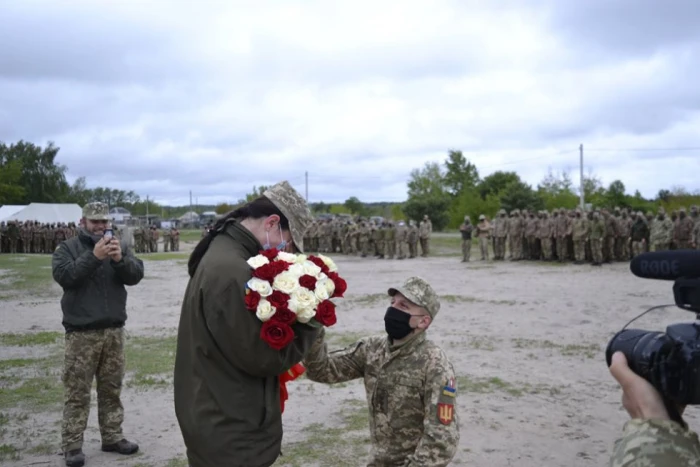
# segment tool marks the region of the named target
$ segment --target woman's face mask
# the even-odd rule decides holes
[[[287,243],[284,239],[282,233],[281,226],[278,224],[279,233],[281,242],[275,248],[279,251],[284,251],[287,245]],[[263,246],[263,250],[268,250],[272,248],[270,242],[269,231],[266,231],[266,237],[267,241],[266,242]]]

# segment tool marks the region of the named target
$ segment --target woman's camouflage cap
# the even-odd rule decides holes
[[[284,215],[289,222],[291,236],[295,246],[301,253],[305,252],[303,243],[304,235],[309,225],[313,220],[308,206],[304,198],[286,181],[282,181],[266,190],[262,195],[269,199]]]
[[[388,289],[388,295],[393,296],[397,293],[401,294],[413,303],[426,309],[433,320],[440,309],[439,297],[431,287],[424,279],[414,276],[407,279],[401,287]]]

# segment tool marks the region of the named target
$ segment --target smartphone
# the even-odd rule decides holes
[[[111,229],[105,229],[103,236],[105,239],[109,241],[110,240],[113,238],[113,230]]]

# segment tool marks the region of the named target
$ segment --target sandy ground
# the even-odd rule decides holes
[[[596,268],[586,266],[474,261],[463,265],[456,256],[408,260],[381,260],[336,256],[336,261],[349,286],[346,300],[338,300],[339,321],[332,331],[336,344],[343,346],[361,335],[383,332],[383,314],[387,306],[386,289],[415,274],[427,278],[443,298],[441,311],[428,335],[445,349],[459,375],[458,406],[462,439],[453,465],[526,466],[604,466],[627,417],[620,404],[620,392],[607,371],[603,353],[610,336],[627,321],[650,306],[672,302],[671,283],[638,279],[630,274],[626,263]],[[91,413],[85,446],[89,466],[181,466],[184,449],[172,407],[172,389],[136,390],[124,389],[125,433],[142,445],[142,455],[128,459],[100,453],[95,409]],[[365,396],[361,380],[330,387],[301,379],[290,385],[291,400],[285,413],[285,453],[308,449],[326,451],[334,449],[309,439],[318,425],[343,428],[342,411],[364,412]],[[175,334],[181,299],[188,278],[183,261],[146,261],[146,280],[130,290],[128,332],[130,336]],[[41,330],[60,331],[59,289],[54,283],[46,298],[25,297],[0,303],[3,332],[22,333]],[[364,465],[368,448],[368,428],[359,426],[353,452],[341,449],[336,455],[301,456],[307,465]],[[30,414],[23,430],[34,430],[58,446],[60,438],[60,412]],[[692,314],[671,308],[642,318],[635,326],[660,331],[669,323],[693,320]],[[3,465],[64,465],[58,454],[33,455],[25,453],[21,461],[6,461]],[[33,356],[42,350],[27,347],[0,347],[1,359]],[[2,443],[11,444],[16,433],[9,429],[0,432]],[[689,408],[687,420],[697,427],[695,410]],[[283,456],[276,465],[284,465],[291,458]]]

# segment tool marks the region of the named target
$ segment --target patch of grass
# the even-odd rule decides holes
[[[18,382],[16,378],[2,378],[0,381],[0,409],[5,410],[20,407],[30,410],[43,410],[52,408],[57,409],[63,401],[63,387],[58,375],[46,374],[44,375],[24,378]]]
[[[0,461],[11,460],[20,460],[20,452],[15,446],[7,444],[2,444],[0,447]]]
[[[326,333],[325,339],[329,345],[329,351],[346,348],[366,336],[366,334],[356,333]]]
[[[476,349],[480,350],[495,351],[495,346],[493,340],[486,337],[480,336],[474,336],[468,338],[468,346]]]
[[[185,261],[189,259],[189,253],[179,252],[167,252],[169,253],[161,252],[156,253],[152,253],[142,254],[139,257],[144,260],[149,261],[178,261],[185,260]]]
[[[354,404],[350,407],[344,407],[340,413],[342,420],[340,426],[333,427],[320,423],[311,424],[303,429],[307,439],[283,447],[279,462],[281,466],[298,467],[305,467],[312,464],[327,465],[332,465],[336,467],[354,467],[361,464],[360,459],[366,457],[370,442],[368,436],[369,427],[368,410],[365,404]]]
[[[127,369],[130,375],[127,385],[131,387],[165,387],[171,383],[175,357],[176,343],[176,336],[168,336],[166,337],[135,337],[128,340],[125,348]]]
[[[16,368],[22,368],[30,366],[36,365],[38,359],[17,358],[19,359],[0,360],[0,371],[5,371]]]
[[[49,455],[53,454],[59,450],[59,446],[58,446],[50,442],[44,441],[39,444],[34,446],[27,450],[28,453],[38,455]]]
[[[10,416],[5,413],[0,412],[0,427],[8,424],[10,420]]]
[[[52,255],[0,255],[0,270],[5,270],[0,283],[0,298],[9,298],[15,296],[20,292],[32,290],[32,296],[45,295],[50,290],[50,286],[53,281],[51,267]]]
[[[5,346],[42,346],[55,344],[64,338],[65,334],[61,332],[44,332],[30,333],[8,333],[0,334],[0,345]]]
[[[461,256],[461,235],[458,233],[453,233],[435,233],[431,236],[429,246],[430,256]]]
[[[189,465],[188,460],[185,458],[174,458],[167,461],[166,467],[188,467]]]
[[[180,230],[180,243],[187,242],[199,242],[202,237],[202,231],[195,229],[190,229],[186,230]]]
[[[540,340],[530,339],[516,338],[512,340],[515,348],[525,348],[530,349],[534,348],[547,349],[559,351],[560,354],[566,356],[582,356],[590,359],[594,359],[598,357],[601,351],[599,344],[561,344],[555,343],[549,340]]]
[[[374,304],[378,303],[382,301],[387,301],[389,295],[378,293],[373,294],[368,294],[359,296],[351,297],[350,300],[354,303],[365,306]]]
[[[485,394],[489,394],[499,392],[503,392],[515,397],[521,397],[527,394],[538,394],[543,392],[547,392],[551,394],[559,393],[559,388],[542,385],[538,385],[534,386],[528,383],[512,383],[504,380],[498,377],[493,377],[485,378],[469,376],[461,376],[457,378],[458,382],[458,392],[465,392]]]
[[[497,305],[508,305],[513,306],[520,303],[514,300],[501,300],[481,299],[473,296],[457,295],[445,294],[447,295],[440,295],[440,300],[444,302],[455,303],[487,303]]]

